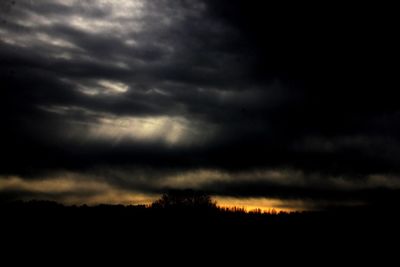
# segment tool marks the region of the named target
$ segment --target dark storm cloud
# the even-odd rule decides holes
[[[400,135],[398,102],[394,92],[398,81],[394,81],[394,72],[385,61],[393,47],[391,15],[377,21],[380,10],[349,6],[345,9],[319,6],[319,12],[310,12],[316,7],[289,6],[241,1],[173,1],[153,0],[120,2],[114,1],[15,1],[4,1],[1,5],[2,18],[0,29],[1,124],[1,144],[4,157],[0,170],[1,174],[36,177],[59,170],[88,171],[105,166],[109,168],[123,168],[134,166],[153,168],[165,173],[205,169],[216,169],[231,173],[264,169],[295,169],[311,175],[317,173],[321,183],[331,176],[362,180],[371,175],[389,175],[395,180],[400,171]],[[294,195],[304,197],[316,194],[345,198],[340,188],[314,193],[310,181],[303,190],[293,186],[287,189],[263,180],[254,181],[248,186],[244,183],[235,184],[233,179],[226,184],[212,183],[206,188],[219,194],[255,195],[276,196]],[[120,180],[109,178],[117,185],[128,186]],[[150,186],[147,191],[161,190]]]

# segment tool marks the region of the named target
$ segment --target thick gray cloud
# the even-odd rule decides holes
[[[132,177],[129,186],[120,179],[109,178],[109,183],[150,192],[161,192],[162,183],[152,186],[153,175],[147,170],[147,182],[136,183],[134,169],[155,169],[161,178],[172,172],[179,173],[210,169],[231,174],[243,172],[253,173],[257,170],[298,170],[305,174],[302,189],[297,184],[283,185],[267,179],[211,181],[201,187],[219,195],[315,198],[350,199],[344,189],[336,187],[323,188],[330,184],[328,177],[345,177],[357,183],[375,175],[390,178],[383,186],[391,188],[400,173],[399,111],[394,89],[398,83],[385,61],[395,43],[391,36],[391,15],[377,22],[352,7],[338,10],[321,7],[320,12],[312,13],[304,6],[285,7],[237,0],[231,1],[166,1],[162,0],[136,1],[7,1],[1,2],[0,49],[1,97],[0,118],[2,126],[0,142],[4,156],[0,170],[2,175],[29,178],[43,177],[59,171],[88,172],[106,168],[114,172],[130,170]],[[357,199],[365,201],[366,197],[362,193]]]

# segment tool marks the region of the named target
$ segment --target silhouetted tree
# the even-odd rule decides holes
[[[209,195],[203,192],[191,190],[171,190],[167,193],[163,194],[161,198],[156,201],[152,204],[152,207],[157,208],[199,208],[206,209],[216,208],[216,204]]]

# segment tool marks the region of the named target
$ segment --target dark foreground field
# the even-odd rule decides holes
[[[1,218],[2,242],[10,249],[16,251],[23,249],[61,252],[66,246],[72,254],[92,250],[105,255],[116,250],[123,254],[141,251],[168,252],[169,255],[178,255],[190,253],[203,253],[205,257],[211,253],[234,253],[228,257],[240,257],[240,253],[249,253],[255,257],[267,256],[271,249],[286,253],[295,252],[304,256],[308,253],[328,253],[332,259],[345,255],[355,255],[356,251],[361,251],[362,258],[377,255],[378,249],[387,251],[387,257],[393,254],[397,247],[400,220],[396,210],[373,207],[344,208],[313,212],[272,214],[235,212],[214,208],[168,208],[137,206],[103,205],[93,207],[81,206],[64,206],[53,202],[41,201],[9,202],[0,205]]]

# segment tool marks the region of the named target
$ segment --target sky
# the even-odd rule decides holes
[[[121,203],[126,204],[150,203],[168,189],[190,189],[202,190],[212,195],[221,205],[296,210],[320,209],[331,206],[388,203],[394,200],[400,188],[400,110],[396,93],[399,87],[394,66],[396,46],[395,16],[371,6],[306,5],[302,3],[291,5],[238,0],[132,0],[128,1],[98,0],[79,1],[75,0],[3,0],[0,4],[0,143],[1,151],[0,176],[0,199],[47,199],[69,204]]]

